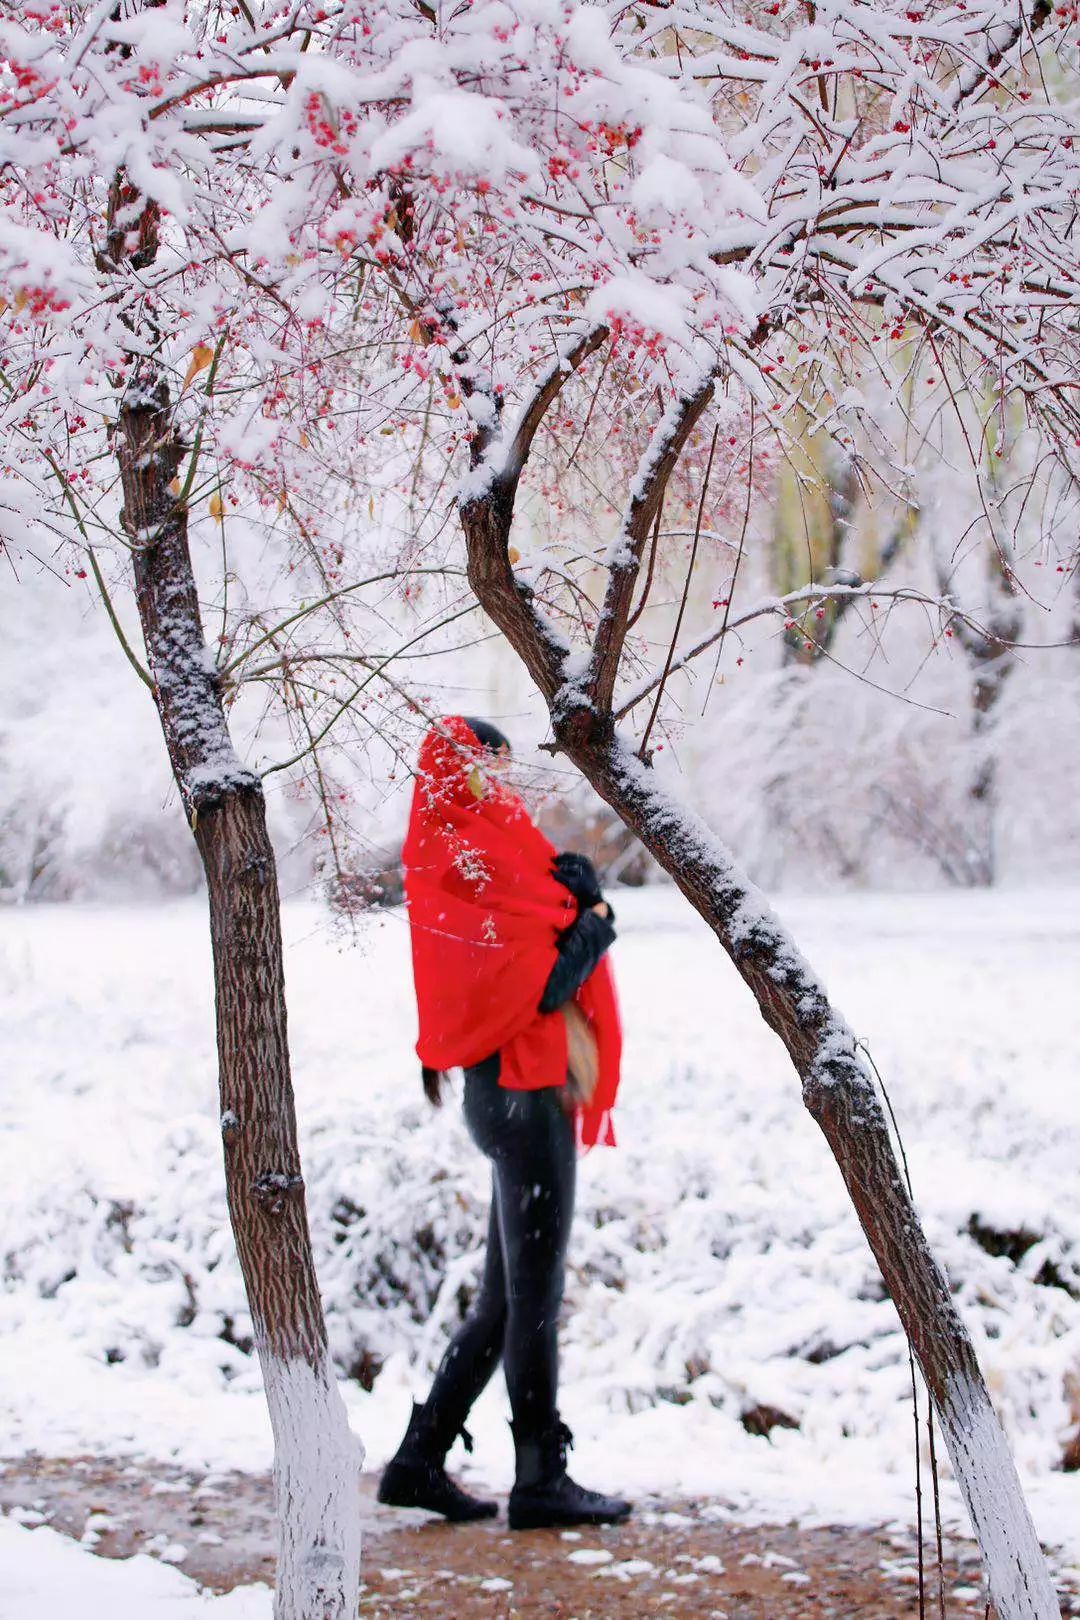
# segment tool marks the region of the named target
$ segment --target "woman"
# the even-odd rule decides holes
[[[502,1357],[511,1406],[516,1465],[508,1519],[512,1529],[618,1522],[631,1512],[631,1503],[580,1488],[566,1473],[566,1449],[573,1439],[557,1413],[557,1325],[573,1204],[577,1145],[614,1141],[609,1118],[618,1081],[621,1040],[613,983],[604,955],[615,936],[612,916],[587,857],[556,852],[497,773],[510,748],[502,733],[485,721],[451,716],[430,732],[421,747],[409,827],[403,851],[425,1091],[437,1103],[444,1070],[460,1066],[465,1072],[464,1115],[472,1139],[493,1164],[493,1194],[483,1278],[473,1308],[443,1357],[426,1403],[415,1406],[404,1441],[382,1477],[378,1499],[391,1505],[426,1508],[458,1521],[494,1516],[496,1504],[470,1496],[445,1474],[445,1456],[459,1432],[471,1450],[464,1420]]]

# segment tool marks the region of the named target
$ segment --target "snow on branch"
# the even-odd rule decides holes
[[[610,707],[627,630],[633,594],[647,538],[660,506],[666,486],[692,430],[712,400],[715,383],[712,375],[707,375],[690,394],[675,399],[665,413],[648,446],[632,484],[629,501],[620,531],[607,559],[608,579],[589,664],[581,686],[583,703],[605,714]]]
[[[1038,0],[835,1],[826,8],[686,0],[662,7],[579,3],[441,11],[405,0],[301,0],[283,12],[225,8],[39,2],[2,27],[0,161],[13,180],[0,246],[0,437],[12,476],[48,493],[40,524],[85,545],[65,490],[123,540],[105,470],[120,396],[149,357],[169,383],[177,442],[186,447],[177,497],[220,530],[239,511],[280,532],[314,579],[306,598],[342,615],[340,589],[444,540],[452,490],[495,525],[471,535],[470,575],[496,594],[500,624],[542,648],[533,673],[586,708],[610,708],[642,574],[671,541],[651,543],[662,501],[707,410],[754,405],[781,440],[801,411],[848,457],[871,434],[881,483],[905,482],[904,422],[911,376],[926,353],[972,394],[1014,401],[1069,479],[1080,473],[1078,278],[1073,237],[1080,126],[1065,74],[1068,17]],[[583,566],[609,565],[604,599],[595,613],[579,578],[566,590],[538,547],[519,569],[509,555],[518,481],[559,523],[586,469],[603,515],[622,514],[583,548]],[[348,570],[349,537],[384,487],[395,491],[398,551]],[[122,169],[154,209],[102,233],[112,177]],[[153,266],[130,235],[145,226],[156,234]],[[288,598],[262,629],[297,610]]]
[[[1016,640],[1004,638],[973,615],[961,609],[947,594],[935,595],[914,586],[885,586],[878,582],[861,582],[857,584],[815,584],[761,601],[729,617],[714,631],[699,639],[671,661],[665,677],[687,668],[701,654],[719,645],[726,636],[762,617],[779,618],[786,630],[798,628],[793,609],[807,609],[822,618],[827,604],[847,604],[865,601],[874,610],[879,602],[910,603],[932,611],[939,619],[941,636],[972,632],[982,645],[994,646],[1000,652],[1017,645]],[[614,717],[617,723],[659,687],[662,677],[657,675],[638,685],[619,702]],[[811,639],[814,630],[804,627],[799,633]],[[815,644],[807,639],[808,651]]]

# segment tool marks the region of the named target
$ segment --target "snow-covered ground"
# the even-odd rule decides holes
[[[742,1518],[815,1522],[906,1522],[912,1514],[914,1464],[908,1364],[902,1336],[823,1140],[801,1108],[795,1076],[718,946],[676,893],[621,893],[615,958],[628,1034],[618,1147],[582,1161],[564,1333],[564,1412],[578,1438],[574,1467],[586,1481],[650,1494],[707,1493]],[[264,1469],[271,1445],[226,1217],[218,1137],[208,943],[202,905],[184,902],[150,908],[37,908],[0,914],[0,1258],[0,1454],[106,1452],[221,1468]],[[1037,1527],[1064,1569],[1080,1564],[1080,1477],[1056,1471],[1070,1423],[1066,1379],[1080,1372],[1080,1117],[1075,986],[1080,982],[1080,893],[1057,892],[789,899],[780,907],[852,1025],[868,1042],[892,1095],[930,1237],[947,1268],[1026,1478]],[[349,1380],[345,1394],[373,1468],[390,1452],[477,1274],[489,1180],[453,1106],[432,1114],[419,1094],[405,920],[395,911],[373,917],[357,942],[340,936],[314,905],[286,907],[291,1039],[312,1225],[334,1349],[343,1370],[380,1370],[370,1394]],[[479,1403],[465,1476],[506,1488],[512,1465],[503,1389],[498,1379]],[[967,1229],[1031,1234],[1020,1262],[988,1253]],[[739,1418],[763,1403],[789,1414],[800,1427],[749,1435]],[[3,1525],[24,1579],[32,1543],[52,1533]],[[221,1616],[260,1614],[258,1594],[239,1595]],[[964,1520],[950,1481],[943,1500],[951,1527]]]
[[[142,1553],[125,1561],[88,1557],[79,1545],[47,1527],[26,1527],[11,1519],[0,1520],[0,1568],[3,1572],[3,1586],[0,1592],[0,1620],[40,1620],[46,1616],[64,1620],[157,1620],[158,1615],[173,1620],[270,1620],[272,1603],[266,1586],[246,1586],[221,1597],[203,1592],[176,1569]]]

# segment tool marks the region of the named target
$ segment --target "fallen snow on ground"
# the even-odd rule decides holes
[[[44,1617],[85,1620],[270,1620],[272,1601],[267,1586],[248,1586],[219,1597],[200,1592],[195,1583],[169,1565],[142,1554],[122,1561],[91,1557],[76,1543],[47,1527],[29,1529],[9,1519],[0,1521],[0,1567],[3,1571],[3,1587],[0,1591],[0,1620],[40,1620]]]
[[[801,1108],[796,1078],[719,947],[675,892],[621,893],[615,959],[628,1033],[617,1151],[597,1150],[581,1163],[563,1342],[564,1412],[577,1436],[574,1468],[586,1482],[645,1494],[703,1493],[744,1519],[868,1523],[910,1519],[914,1468],[908,1363],[902,1335],[823,1139]],[[0,1454],[110,1452],[218,1468],[266,1468],[271,1443],[225,1209],[218,1133],[209,954],[202,906],[189,902],[147,909],[43,908],[4,912],[0,932],[0,1169],[4,1194],[0,1312]],[[780,908],[853,1027],[868,1041],[893,1097],[928,1233],[950,1276],[1025,1475],[1038,1528],[1064,1568],[1080,1561],[1080,1479],[1055,1471],[1070,1424],[1065,1379],[1080,1368],[1080,1093],[1075,1082],[1075,986],[1080,980],[1080,906],[1067,892],[790,899]],[[356,942],[339,937],[314,905],[287,906],[287,973],[298,1107],[318,1267],[349,1407],[374,1467],[390,1452],[478,1276],[489,1186],[486,1165],[468,1141],[455,1105],[433,1114],[420,1097],[405,923],[400,912],[379,913]],[[479,1402],[466,1477],[506,1489],[513,1461],[500,1379]],[[773,1407],[800,1426],[751,1435],[740,1420],[755,1407]],[[986,1252],[994,1234],[1026,1232],[1031,1244],[1017,1259]],[[947,1480],[943,1500],[950,1525],[964,1524],[957,1493]]]

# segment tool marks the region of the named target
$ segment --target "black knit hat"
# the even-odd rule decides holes
[[[511,746],[507,737],[492,723],[483,719],[463,715],[463,718],[481,744],[490,750],[495,751],[504,746],[511,751]]]

